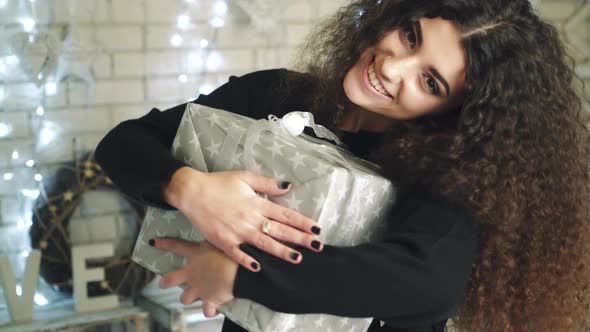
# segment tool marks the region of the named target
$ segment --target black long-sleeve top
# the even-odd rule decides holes
[[[302,247],[303,260],[299,265],[284,261],[247,244],[241,244],[241,248],[261,263],[262,269],[257,274],[239,266],[233,291],[236,297],[250,299],[277,311],[291,313],[323,313],[351,317],[376,317],[368,331],[441,331],[447,319],[455,314],[463,299],[463,295],[477,251],[477,227],[472,218],[465,212],[436,197],[417,191],[410,191],[399,198],[388,219],[386,233],[379,242],[343,247],[326,245],[320,254]],[[162,186],[168,182],[175,171],[186,164],[173,158],[170,148],[187,104],[183,104],[164,111],[154,109],[140,118],[122,122],[110,131],[98,145],[95,153],[96,159],[111,179],[123,192],[148,204],[167,209],[174,209],[162,198]],[[208,95],[201,95],[193,102],[255,118],[264,118],[269,114],[277,114],[281,110],[271,109],[269,89],[288,70],[275,69],[254,72],[240,77],[231,76],[229,81]],[[366,152],[381,137],[377,134],[362,131],[345,136],[344,140],[352,152],[363,158]],[[306,105],[297,105],[300,96],[292,95],[288,102],[290,110],[303,110]]]

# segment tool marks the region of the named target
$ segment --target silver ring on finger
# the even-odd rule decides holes
[[[265,220],[262,224],[261,227],[261,231],[266,234],[269,235],[270,231],[271,222],[269,220]]]

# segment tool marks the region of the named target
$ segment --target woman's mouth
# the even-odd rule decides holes
[[[379,81],[376,76],[374,67],[374,63],[375,57],[369,64],[365,69],[363,74],[363,79],[368,89],[373,93],[379,96],[388,100],[392,100],[392,96],[388,94]]]

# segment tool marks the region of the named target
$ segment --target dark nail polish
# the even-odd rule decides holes
[[[289,181],[283,181],[279,183],[278,187],[281,189],[287,189],[289,187],[290,183]]]
[[[313,241],[312,241],[311,245],[314,249],[319,250],[321,243],[319,241],[315,240]]]
[[[155,247],[155,241],[154,239],[150,239],[148,242],[149,245],[153,247]]]
[[[321,234],[320,233],[320,228],[316,226],[313,226],[311,229],[312,233],[316,234],[317,235]]]
[[[290,255],[291,259],[295,261],[298,259],[299,255],[299,253],[293,252]]]
[[[259,267],[258,263],[254,262],[252,262],[251,265],[252,268],[256,270],[260,269],[259,268]]]

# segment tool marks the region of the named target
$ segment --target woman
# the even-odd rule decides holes
[[[210,241],[197,245],[169,239],[155,239],[154,246],[188,256],[187,267],[163,277],[162,286],[189,285],[182,298],[185,304],[202,297],[207,316],[215,314],[215,306],[236,296],[251,299],[280,312],[319,312],[352,317],[377,317],[369,331],[442,331],[449,317],[459,331],[579,331],[587,328],[589,264],[585,264],[590,242],[588,226],[588,130],[580,121],[580,99],[574,86],[573,62],[565,52],[555,28],[539,20],[526,0],[471,1],[467,0],[360,0],[346,6],[316,32],[302,53],[302,73],[280,70],[256,72],[231,80],[208,96],[201,95],[195,102],[255,117],[301,109],[312,111],[320,122],[338,133],[354,153],[380,164],[400,193],[382,241],[350,247],[317,246],[310,219],[261,201],[254,191],[277,195],[286,192],[272,187],[275,181],[244,172],[200,173],[172,159],[169,149],[185,105],[162,112],[154,110],[140,119],[124,122],[111,131],[97,147],[96,157],[114,181],[130,194],[166,208],[180,208]],[[241,330],[226,319],[224,331]],[[300,245],[295,249],[281,244],[272,238]]]

